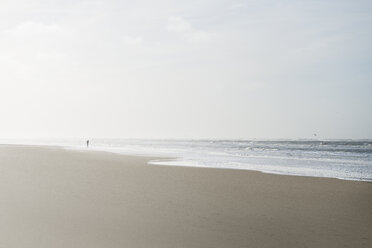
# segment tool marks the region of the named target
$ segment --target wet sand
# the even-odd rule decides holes
[[[64,248],[68,247],[87,248],[103,247],[107,248],[126,247],[172,248],[179,247],[191,248],[196,247],[226,248],[261,247],[372,247],[372,183],[322,178],[273,175],[250,171],[202,168],[159,166],[146,164],[152,158],[120,155],[102,152],[84,151],[70,151],[53,147],[11,146],[1,145],[0,150],[0,247],[13,248]]]

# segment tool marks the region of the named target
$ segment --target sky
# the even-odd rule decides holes
[[[0,0],[0,138],[159,138],[190,139],[315,138],[334,139],[341,138],[372,139],[372,1],[326,0],[262,0],[195,0],[182,1],[158,0],[121,1],[112,0]]]

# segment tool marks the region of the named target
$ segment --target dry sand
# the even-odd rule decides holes
[[[145,164],[151,158],[126,156],[100,152],[78,152],[49,147],[0,146],[0,248],[85,248],[144,247],[148,248],[207,247],[237,248],[248,247],[372,247],[372,183],[345,181],[333,179],[272,175],[249,171],[217,169],[157,166]]]

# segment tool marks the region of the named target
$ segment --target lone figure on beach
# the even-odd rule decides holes
[[[89,147],[89,140],[86,141],[87,147]]]

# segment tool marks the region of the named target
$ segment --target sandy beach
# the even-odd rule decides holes
[[[65,150],[57,147],[11,146],[1,145],[0,150],[0,248],[64,248],[68,247],[87,248],[103,247],[107,248],[126,247],[136,248],[215,247],[227,248],[258,247],[372,247],[372,183],[323,178],[271,175],[252,171],[147,165],[150,157],[126,156],[102,152]]]

